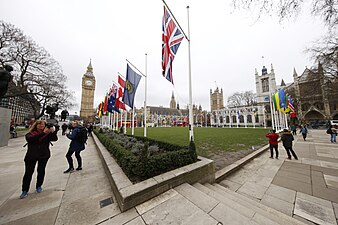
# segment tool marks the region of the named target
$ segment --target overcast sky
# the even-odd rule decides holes
[[[177,101],[183,108],[188,102],[188,42],[183,40],[173,63],[174,88],[162,75],[161,66],[161,45],[163,5],[162,0],[99,0],[95,1],[83,0],[0,0],[1,19],[16,26],[47,50],[62,66],[64,73],[68,77],[67,86],[74,91],[78,106],[70,111],[79,113],[81,94],[81,79],[91,59],[96,82],[95,99],[94,106],[97,106],[113,82],[117,80],[118,71],[125,76],[127,59],[145,73],[145,53],[147,53],[148,92],[147,105],[168,107],[173,90]],[[247,11],[234,11],[229,0],[166,0],[169,7],[185,32],[188,33],[187,12],[186,6],[190,6],[191,61],[193,103],[202,105],[203,109],[210,110],[210,89],[223,88],[225,101],[232,93],[251,90],[255,92],[255,67],[260,71],[264,63],[270,72],[272,62],[275,71],[277,85],[283,78],[286,83],[292,82],[293,67],[301,75],[305,68],[313,66],[313,61],[303,51],[325,32],[324,27],[318,19],[311,17],[305,9],[298,18],[280,23],[277,17],[264,16],[257,23],[255,14]],[[138,109],[143,106],[145,91],[143,77],[136,92],[135,105]]]

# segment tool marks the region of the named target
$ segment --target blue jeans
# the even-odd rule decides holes
[[[338,134],[335,133],[330,134],[331,136],[331,142],[336,142],[336,135]]]

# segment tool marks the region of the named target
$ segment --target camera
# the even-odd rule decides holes
[[[49,128],[55,127],[55,131],[57,132],[60,128],[60,126],[58,124],[48,123],[46,124],[46,128],[51,129]]]

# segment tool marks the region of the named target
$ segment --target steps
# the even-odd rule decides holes
[[[173,189],[192,203],[201,209],[210,216],[224,225],[227,224],[236,224],[240,225],[244,224],[259,225],[257,224],[270,225],[286,224],[291,225],[299,225],[304,223],[278,211],[240,194],[224,187],[216,183],[212,185],[207,183],[203,185],[199,183],[192,185],[185,183]]]

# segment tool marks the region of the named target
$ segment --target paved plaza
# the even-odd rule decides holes
[[[164,193],[123,213],[119,209],[92,139],[88,140],[87,149],[82,152],[83,160],[83,170],[68,174],[62,172],[68,167],[65,156],[70,141],[64,136],[59,136],[59,140],[51,147],[52,155],[47,165],[45,181],[43,187],[43,192],[39,194],[34,192],[36,174],[34,174],[28,198],[20,199],[22,177],[24,172],[24,164],[23,160],[25,153],[25,141],[23,137],[10,139],[8,147],[0,147],[0,224],[114,224],[118,225],[171,224],[201,224],[205,225],[236,224],[337,224],[338,208],[338,144],[330,143],[329,137],[324,130],[310,130],[308,141],[303,141],[301,136],[297,135],[294,148],[300,160],[288,160],[284,149],[279,144],[280,156],[279,160],[269,158],[269,151],[265,152],[222,181],[218,184],[183,184]]]

